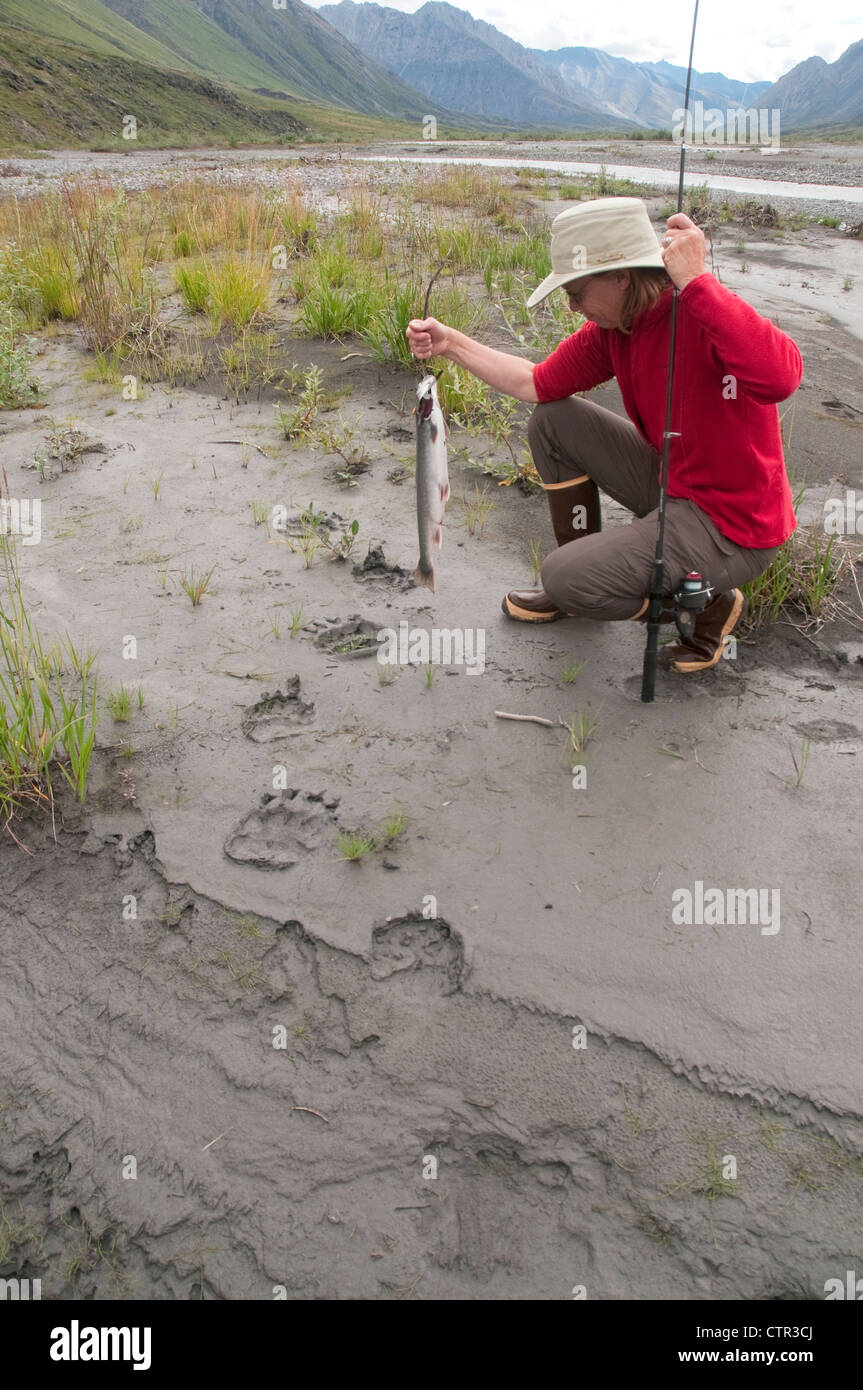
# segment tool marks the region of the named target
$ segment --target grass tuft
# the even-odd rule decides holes
[[[358,863],[366,858],[376,850],[377,843],[374,837],[357,832],[340,832],[337,841],[340,859],[347,862]]]
[[[88,773],[95,742],[97,719],[96,681],[91,672],[95,657],[80,653],[67,636],[61,643],[45,644],[32,621],[24,601],[13,540],[0,535],[0,581],[3,585],[3,601],[0,607],[0,817],[10,834],[12,820],[26,810],[53,806],[52,777],[57,770],[82,802],[85,798]]]
[[[184,570],[180,577],[181,587],[191,600],[192,606],[198,606],[202,598],[209,588],[215,570],[215,566],[205,573],[200,573],[193,564],[187,574]]]

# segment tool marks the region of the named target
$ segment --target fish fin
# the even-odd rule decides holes
[[[432,536],[432,543],[439,548],[442,548],[442,538],[443,534],[440,525],[435,530]]]
[[[430,439],[433,444],[436,442],[439,432],[436,424],[431,420],[430,427]]]
[[[419,564],[411,576],[415,584],[427,586],[435,594],[435,577],[433,567],[425,572]]]
[[[450,496],[450,486],[448,481],[443,485],[441,487],[440,494],[442,503],[446,503]]]

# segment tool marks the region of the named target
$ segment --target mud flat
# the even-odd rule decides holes
[[[334,460],[279,435],[268,396],[239,403],[221,391],[150,385],[138,401],[84,375],[88,360],[72,327],[38,336],[46,409],[0,415],[3,458],[13,496],[41,496],[44,540],[21,551],[24,586],[40,627],[96,646],[105,687],[141,683],[145,704],[123,725],[104,717],[91,790],[83,809],[61,797],[53,825],[31,822],[1,847],[3,949],[0,1116],[1,1274],[43,1278],[43,1297],[270,1299],[279,1285],[293,1298],[567,1299],[582,1284],[590,1299],[816,1299],[859,1255],[863,1154],[861,945],[854,894],[861,802],[863,624],[852,588],[846,616],[825,627],[777,624],[701,679],[661,675],[654,706],[639,703],[643,630],[569,621],[526,632],[499,614],[504,589],[530,581],[530,540],[552,541],[542,499],[499,486],[483,532],[469,530],[464,502],[478,476],[452,448],[452,494],[436,597],[407,584],[416,551],[410,467],[414,378],[335,344],[308,343],[277,320],[286,360],[317,361],[330,388],[353,387],[342,414],[368,439],[371,469],[346,488]],[[806,364],[787,455],[810,522],[837,488],[863,490],[859,242],[814,225],[782,237],[727,224],[714,233],[714,265],[723,280],[797,339]],[[362,636],[400,624],[485,632],[485,668],[403,666],[387,680]],[[251,512],[254,500],[360,523],[348,560],[305,562]],[[40,487],[29,467],[50,416],[74,420],[104,447]],[[771,912],[758,921],[678,921],[674,903],[712,889],[765,892]],[[583,788],[574,788],[563,728],[581,710],[595,720]],[[194,608],[178,582],[189,565],[215,570],[213,587]],[[377,841],[360,863],[341,858],[339,837],[355,831]],[[322,200],[335,195],[326,163],[308,167]],[[553,727],[499,721],[495,710],[548,717]],[[812,752],[798,786],[792,758],[806,739]],[[137,662],[122,659],[127,635],[137,637]],[[616,387],[596,398],[622,412]]]

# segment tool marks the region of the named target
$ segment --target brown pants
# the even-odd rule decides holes
[[[542,564],[541,579],[543,589],[561,610],[578,617],[601,620],[629,619],[637,614],[650,589],[656,547],[659,455],[640,435],[634,424],[587,399],[576,396],[536,406],[529,421],[528,440],[542,482],[555,484],[587,473],[601,489],[635,514],[633,523],[578,538],[552,552]],[[664,593],[675,592],[688,570],[699,570],[716,591],[723,592],[751,581],[769,565],[779,548],[748,549],[735,544],[720,532],[713,521],[689,499],[668,498],[664,537]]]

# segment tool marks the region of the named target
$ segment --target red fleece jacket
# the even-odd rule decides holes
[[[777,406],[799,387],[803,361],[794,341],[706,272],[688,283],[679,295],[673,402],[671,429],[681,435],[671,440],[668,496],[692,499],[730,540],[746,548],[769,548],[782,544],[796,527],[790,486],[785,468]],[[636,317],[629,335],[587,322],[532,371],[539,402],[562,399],[617,377],[626,411],[642,436],[661,456],[665,417],[666,386],[672,292],[670,285],[657,302]]]

